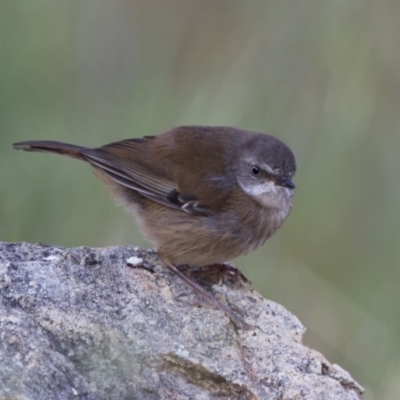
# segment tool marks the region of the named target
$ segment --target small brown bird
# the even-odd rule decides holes
[[[246,254],[261,246],[282,224],[291,210],[294,185],[291,180],[295,172],[296,166],[293,153],[283,142],[270,135],[241,130],[229,127],[181,126],[170,130],[160,135],[120,141],[94,149],[52,141],[27,141],[13,144],[15,149],[56,153],[89,162],[94,168],[97,176],[109,186],[115,196],[136,218],[143,233],[156,247],[159,257],[167,267],[203,296],[211,304],[221,309],[237,324],[243,323],[234,313],[176,267],[179,263],[199,267],[223,263],[238,256]]]

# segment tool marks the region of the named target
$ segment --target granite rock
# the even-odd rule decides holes
[[[153,251],[130,247],[90,248],[85,247],[68,249],[45,245],[21,243],[0,243],[0,399],[191,399],[338,399],[355,400],[361,398],[363,390],[340,366],[330,364],[321,354],[303,345],[301,340],[305,330],[300,321],[283,307],[262,297],[247,284],[233,279],[202,279],[201,284],[245,319],[252,329],[237,329],[221,311],[208,306],[160,263]]]

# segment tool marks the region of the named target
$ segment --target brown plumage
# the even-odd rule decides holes
[[[136,218],[143,233],[157,248],[160,259],[184,280],[173,264],[185,264],[200,266],[221,263],[254,250],[261,245],[280,227],[290,211],[293,185],[291,180],[296,168],[293,154],[287,146],[273,136],[225,127],[209,127],[187,126],[172,129],[161,135],[120,141],[94,149],[50,141],[28,141],[14,144],[15,149],[56,153],[89,162],[94,168],[98,177],[110,187],[114,195]],[[231,318],[235,319],[226,307],[217,302]],[[191,281],[190,285],[199,291],[197,283]],[[217,300],[206,299],[215,306]]]

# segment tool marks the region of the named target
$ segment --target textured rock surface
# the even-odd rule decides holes
[[[161,266],[153,252],[136,248],[120,247],[100,249],[82,248],[66,249],[41,245],[2,243],[0,247],[0,398],[5,399],[299,399],[360,399],[362,389],[345,371],[325,360],[321,354],[302,345],[301,340],[304,329],[300,322],[281,306],[265,299],[247,285],[241,285],[228,281],[222,284],[202,281],[203,285],[245,318],[255,329],[237,330],[221,311],[199,305],[199,299],[178,279]]]

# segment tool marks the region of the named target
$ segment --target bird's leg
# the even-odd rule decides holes
[[[233,277],[235,281],[238,281],[239,279],[245,283],[252,284],[241,271],[237,268],[230,264],[226,263],[218,263],[209,265],[196,269],[190,268],[190,275],[195,276],[204,276],[217,274],[226,276]]]
[[[205,301],[210,305],[215,308],[219,309],[224,312],[231,321],[239,328],[249,328],[251,327],[235,314],[233,312],[230,308],[223,304],[218,300],[211,294],[207,292],[204,288],[194,281],[187,276],[181,271],[172,264],[170,263],[165,263],[166,267],[172,272],[180,278],[188,285],[193,288],[196,292],[200,294]]]

